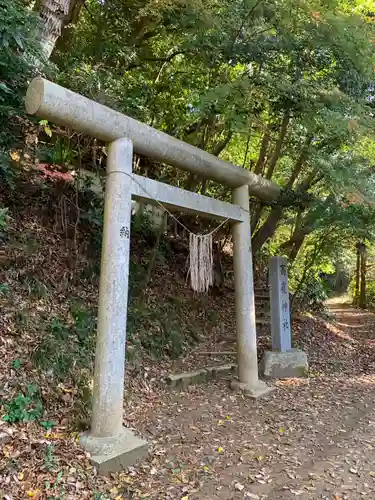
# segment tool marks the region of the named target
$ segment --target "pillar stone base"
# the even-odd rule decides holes
[[[266,351],[261,363],[261,370],[265,377],[270,378],[278,379],[302,377],[308,376],[308,361],[306,353],[298,349],[292,349],[284,352],[276,351]]]
[[[231,383],[231,389],[237,391],[243,391],[246,395],[252,399],[257,399],[270,393],[275,390],[275,387],[269,386],[264,382],[260,380],[257,380],[256,385],[251,385],[241,382],[237,380],[233,380]]]
[[[100,475],[106,475],[113,472],[117,472],[132,465],[140,459],[148,457],[148,446],[147,442],[136,436],[128,429],[124,428],[119,435],[115,436],[101,438],[92,436],[88,431],[82,434],[80,438],[79,443],[85,450],[91,454],[91,461]]]

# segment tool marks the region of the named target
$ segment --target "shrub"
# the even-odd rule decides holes
[[[15,171],[11,166],[9,153],[4,149],[0,148],[0,185],[5,186],[11,190],[15,189]],[[0,107],[0,125],[1,123],[1,105]],[[1,223],[1,216],[0,218],[0,225]],[[0,139],[1,140],[1,134]],[[0,145],[1,147],[1,141]]]
[[[42,335],[33,355],[33,360],[38,369],[46,373],[56,385],[61,382],[68,383],[73,383],[77,390],[78,396],[75,400],[75,413],[79,421],[86,421],[91,404],[91,387],[90,389],[94,355],[94,342],[96,330],[96,320],[91,311],[84,307],[80,301],[72,301],[70,310],[74,320],[73,324],[56,317],[51,319]]]
[[[297,291],[293,299],[293,305],[296,305],[299,309],[303,311],[307,311],[316,312],[323,311],[325,307],[324,304],[327,299],[327,291],[326,287],[323,282],[319,277],[311,276],[307,278]]]
[[[26,389],[25,393],[21,392],[14,398],[10,400],[4,405],[6,413],[2,419],[11,423],[24,422],[37,420],[41,418],[43,414],[43,403],[40,396],[40,388],[34,384],[29,384]]]
[[[34,360],[39,368],[46,371],[52,371],[55,378],[60,381],[70,377],[78,383],[87,375],[87,370],[90,371],[90,366],[93,355],[93,351],[95,327],[96,322],[90,311],[86,309],[78,302],[73,302],[71,306],[71,312],[74,318],[74,324],[70,325],[58,318],[52,318],[41,340],[34,353]]]
[[[0,207],[0,237],[6,229],[7,223],[9,219],[8,212],[8,208],[6,207]]]
[[[375,306],[375,281],[370,281],[366,283],[366,294],[367,306],[370,308],[374,308]]]
[[[371,280],[370,279],[366,280],[366,299],[367,307],[370,309],[375,309],[375,280]],[[355,276],[351,281],[348,288],[348,292],[352,299],[355,299],[355,293],[356,281]]]

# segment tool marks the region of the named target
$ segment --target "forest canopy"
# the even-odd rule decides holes
[[[375,10],[371,1],[313,0],[227,0],[222,1],[178,0],[40,0],[36,2],[3,0],[1,4],[0,104],[3,117],[14,133],[1,135],[4,164],[9,150],[17,141],[17,118],[22,112],[22,101],[28,81],[35,73],[43,73],[58,83],[280,184],[284,190],[275,204],[251,199],[253,251],[260,256],[281,253],[287,255],[299,274],[312,254],[320,266],[310,265],[314,275],[322,271],[322,262],[333,263],[347,252],[349,239],[353,253],[357,241],[370,241],[373,235],[374,205],[374,164],[375,160],[373,106],[374,98]],[[230,192],[195,175],[183,173],[142,159],[138,165],[140,172],[200,193],[229,200]]]

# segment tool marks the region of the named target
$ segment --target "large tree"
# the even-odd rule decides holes
[[[42,22],[41,35],[41,44],[46,58],[50,58],[58,39],[61,35],[64,27],[77,21],[79,13],[84,3],[84,0],[37,0],[36,4],[36,8],[38,11]]]

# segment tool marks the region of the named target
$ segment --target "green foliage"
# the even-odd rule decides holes
[[[4,186],[7,186],[11,190],[15,190],[15,179],[16,175],[15,170],[11,165],[10,158],[8,152],[0,147],[0,183]],[[0,145],[1,147],[1,135],[0,137]],[[0,115],[0,121],[1,119],[1,114]],[[1,113],[1,108],[0,112]]]
[[[10,147],[18,138],[19,131],[16,122],[11,120],[13,116],[23,113],[22,104],[27,84],[30,78],[35,74],[36,65],[43,65],[40,48],[36,38],[39,24],[36,14],[26,8],[20,0],[2,0],[0,7],[0,130],[0,146]]]
[[[88,342],[95,329],[96,325],[96,320],[91,311],[85,308],[80,300],[74,300],[71,304],[70,310],[75,322],[74,327],[77,337],[81,343]]]
[[[58,77],[61,83],[88,96],[224,158],[277,181],[285,188],[277,203],[282,209],[277,221],[261,235],[255,229],[267,228],[269,208],[262,206],[253,231],[259,250],[281,225],[292,231],[300,210],[308,235],[331,223],[354,217],[358,221],[362,215],[348,208],[347,199],[355,192],[361,193],[360,212],[366,199],[371,202],[375,194],[369,169],[373,163],[371,108],[372,104],[374,55],[374,26],[365,9],[354,8],[350,2],[331,0],[296,3],[292,0],[260,2],[253,0],[222,2],[219,8],[216,2],[178,2],[144,0],[136,2],[114,0],[108,5],[93,0],[88,3],[91,15],[83,9],[69,40],[65,39],[54,55],[60,70]],[[176,171],[162,165],[153,165],[152,171],[156,178],[198,191],[204,188],[207,193],[225,198],[229,195],[213,184]],[[364,224],[345,224],[345,230],[354,232]],[[280,138],[283,122],[285,135]],[[368,146],[359,149],[360,142]]]
[[[93,363],[96,326],[96,320],[91,311],[86,308],[80,300],[73,300],[70,305],[70,313],[73,320],[69,323],[57,317],[51,319],[47,325],[33,354],[33,361],[38,369],[42,371],[50,377],[53,383],[57,384],[61,382],[74,384],[78,395],[75,401],[75,413],[78,419],[86,419],[91,405],[91,380]],[[52,424],[47,421],[44,426]]]
[[[44,132],[50,137],[52,137],[52,132],[50,127],[48,123],[48,120],[40,120],[39,123],[43,128]]]
[[[284,188],[275,206],[261,205],[252,199],[253,248],[266,260],[269,254],[285,253],[308,280],[315,279],[324,266],[335,262],[334,246],[341,248],[337,235],[351,243],[357,238],[372,238],[374,234],[374,176],[373,83],[375,23],[364,3],[341,0],[312,0],[297,3],[292,0],[240,0],[216,2],[154,0],[113,0],[106,2],[87,0],[77,21],[64,31],[52,57],[58,69],[56,79],[59,83],[223,158],[277,182]],[[31,59],[22,55],[32,53],[32,49],[22,52],[16,33],[37,28],[32,13],[24,10],[21,3],[6,1],[7,19],[4,24],[11,56],[17,66],[16,74],[22,79],[17,96],[21,96],[29,69],[18,67]],[[136,171],[183,187],[229,200],[230,192],[200,178],[177,171],[141,157]],[[48,122],[42,120],[41,125],[47,137],[47,148],[39,153],[49,162],[67,165],[77,160],[91,162],[77,147],[79,140],[52,134]],[[80,228],[89,230],[93,257],[98,256],[100,251],[103,207],[90,193],[80,205]],[[147,245],[153,246],[155,234],[145,220],[135,217],[132,223],[132,232]],[[313,264],[313,271],[304,273],[312,245],[319,241],[324,232],[327,251],[318,253],[323,262]],[[132,263],[132,289],[136,292],[144,274],[143,266]],[[157,259],[168,258],[168,249],[162,239]],[[9,100],[10,78],[1,77],[6,87],[0,94]],[[25,35],[22,44],[31,39]]]
[[[109,497],[106,495],[102,493],[98,492],[93,492],[93,500],[108,500]]]
[[[49,481],[45,481],[44,485],[47,492],[50,490],[52,486],[54,491],[53,492],[53,496],[46,495],[46,500],[66,500],[67,496],[65,485],[61,484],[64,475],[63,471],[60,470],[57,474],[53,482],[53,486],[51,484]],[[47,445],[45,452],[44,460],[45,464],[45,468],[50,471],[54,471],[56,467],[56,462],[54,454],[54,449],[53,445]]]
[[[297,302],[299,310],[303,311],[316,312],[320,312],[324,310],[324,303],[328,297],[327,292],[327,288],[323,282],[319,277],[309,276],[299,289],[293,300]]]
[[[9,209],[6,207],[0,207],[0,236],[4,233],[7,227],[7,224],[9,220],[9,214],[8,216]]]
[[[297,309],[314,312],[320,311],[324,311],[324,301],[328,298],[329,288],[322,278],[322,273],[331,273],[335,270],[332,264],[338,257],[337,251],[339,246],[339,234],[332,231],[331,239],[327,238],[327,231],[324,229],[306,239],[305,243],[298,257],[290,268],[290,288],[293,293],[293,300],[292,298],[293,309]]]
[[[82,192],[80,204],[82,211],[80,218],[81,229],[87,232],[89,239],[89,246],[90,254],[94,257],[100,257],[101,247],[103,226],[104,204],[104,200],[87,189]]]
[[[29,324],[29,310],[17,310],[14,315],[15,317],[15,322],[20,328],[25,329],[23,328],[28,328]]]
[[[188,350],[190,346],[197,342],[200,338],[198,327],[191,320],[188,324],[184,321],[181,309],[177,307],[175,302],[171,300],[159,308],[154,309],[136,304],[132,304],[129,308],[127,322],[127,337],[130,343],[136,346],[139,345],[154,357],[159,358],[165,356],[176,358]]]
[[[18,359],[17,359],[12,362],[12,366],[15,370],[19,370],[21,367],[21,361]]]
[[[93,348],[95,325],[95,319],[90,311],[84,308],[82,304],[74,301],[71,305],[71,313],[73,317],[73,324],[68,324],[58,318],[52,318],[46,329],[42,338],[34,353],[34,360],[37,366],[42,370],[52,372],[56,380],[65,380],[69,378],[79,382],[88,376],[93,355]]]
[[[367,308],[371,310],[375,310],[375,280],[371,279],[367,279],[369,280],[366,280],[366,300]],[[355,278],[354,276],[350,283],[348,288],[348,292],[352,299],[356,298],[355,297]]]
[[[56,464],[56,459],[54,454],[55,448],[56,447],[52,444],[47,444],[44,451],[44,468],[49,472],[53,470],[55,468]]]
[[[42,282],[36,278],[32,276],[25,276],[22,280],[22,284],[23,286],[31,297],[37,300],[44,298],[48,295],[49,291],[48,287]]]
[[[29,384],[26,389],[25,393],[21,392],[16,396],[10,400],[4,405],[5,413],[2,419],[10,423],[27,422],[37,420],[41,418],[43,414],[43,403],[40,394],[40,388],[34,384]]]
[[[56,422],[52,421],[40,421],[39,423],[41,427],[43,427],[46,431],[51,430],[55,425],[56,427]]]
[[[77,151],[74,150],[70,141],[63,137],[57,136],[54,143],[55,144],[41,145],[38,150],[38,157],[40,161],[63,166],[74,165],[78,155]],[[43,128],[45,132],[50,130],[49,126],[44,126]]]
[[[348,287],[348,293],[349,295],[353,300],[356,299],[358,300],[358,297],[356,297],[356,277],[354,272],[353,275]],[[368,291],[369,290],[367,289],[372,287],[371,283],[373,283],[371,281],[367,280],[366,285],[366,301],[368,301],[369,306],[371,301],[370,298],[371,292],[369,292],[369,298],[367,295]]]
[[[140,211],[132,217],[131,224],[131,230],[132,234],[136,234],[138,238],[141,238],[143,243],[153,243],[156,238],[156,232],[151,222],[149,215],[146,212]]]
[[[375,281],[373,280],[369,281],[367,281],[366,286],[366,300],[368,308],[372,308],[371,309],[375,307]]]

